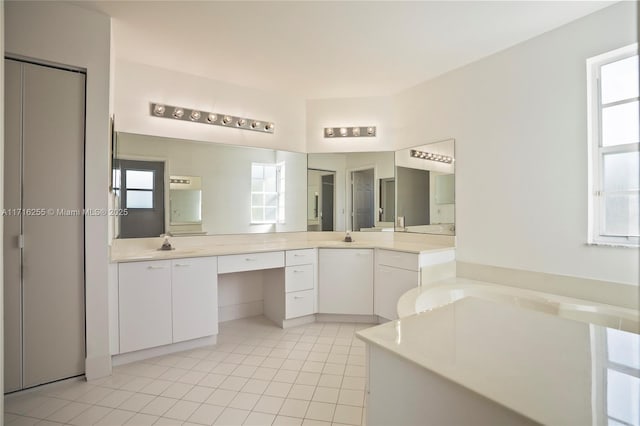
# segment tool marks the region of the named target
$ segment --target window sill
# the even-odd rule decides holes
[[[636,249],[640,248],[638,244],[627,243],[629,244],[622,243],[610,242],[589,242],[585,243],[586,246],[595,247],[610,247],[623,248]]]

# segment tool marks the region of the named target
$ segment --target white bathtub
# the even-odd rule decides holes
[[[451,278],[426,287],[417,287],[404,294],[398,301],[397,309],[399,318],[431,310],[449,304],[466,297],[472,297],[504,303],[513,304],[524,308],[538,311],[574,320],[585,322],[636,333],[640,333],[640,315],[637,311],[588,301],[501,285],[459,278]]]

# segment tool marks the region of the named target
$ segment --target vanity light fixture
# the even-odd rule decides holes
[[[184,115],[184,110],[181,108],[174,108],[173,115],[173,117],[177,119],[181,119]]]
[[[410,156],[416,158],[427,160],[440,162],[450,164],[454,161],[454,158],[446,155],[438,154],[422,151],[412,149],[410,152]]]
[[[189,179],[185,179],[171,178],[170,181],[170,183],[185,184],[190,184],[191,181]]]
[[[324,128],[324,138],[343,137],[376,137],[376,126],[353,126],[351,127],[328,127]]]
[[[240,129],[256,131],[264,133],[274,133],[275,129],[274,123],[270,122],[266,122],[250,118],[227,115],[193,109],[161,104],[152,102],[150,105],[150,112],[152,116],[163,118],[194,122],[205,124],[239,128]],[[230,126],[231,123],[235,123],[235,126]]]

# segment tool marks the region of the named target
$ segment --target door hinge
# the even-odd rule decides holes
[[[17,240],[18,244],[18,248],[23,249],[24,247],[24,236],[23,234],[19,234]]]

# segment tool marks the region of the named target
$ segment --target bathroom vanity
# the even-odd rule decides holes
[[[218,282],[231,274],[238,285],[256,273],[262,274],[263,287],[261,313],[282,328],[322,320],[343,320],[367,322],[387,321],[396,318],[395,307],[401,294],[407,290],[421,285],[421,267],[436,264],[454,264],[455,251],[446,237],[402,236],[379,234],[360,238],[361,234],[351,243],[341,242],[342,233],[291,233],[286,235],[236,236],[184,237],[173,239],[175,250],[160,251],[160,238],[119,240],[113,246],[109,289],[111,353],[116,364],[215,343],[219,316]]]

